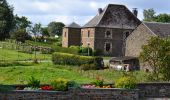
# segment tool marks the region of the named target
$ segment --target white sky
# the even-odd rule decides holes
[[[170,0],[7,0],[11,6],[12,4],[14,8],[14,14],[18,14],[20,16],[25,16],[29,18],[29,20],[33,22],[33,23],[37,23],[39,22],[43,24],[43,25],[47,25],[49,22],[53,21],[62,22],[66,24],[68,24],[74,21],[79,24],[82,25],[83,25],[87,22],[93,17],[97,14],[98,7],[99,8],[104,8],[107,4],[111,3],[112,4],[121,4],[126,5],[131,11],[133,7],[134,8],[138,8],[139,14],[138,12],[138,17],[139,19],[143,19],[143,13],[142,15],[143,9],[147,9],[152,8],[158,13],[170,13]]]

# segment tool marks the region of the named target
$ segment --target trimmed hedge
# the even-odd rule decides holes
[[[67,65],[80,65],[78,66],[85,64],[94,64],[96,67],[101,68],[104,66],[103,62],[103,58],[101,57],[96,57],[82,56],[72,54],[64,53],[55,52],[54,54],[53,52],[52,59],[52,60],[54,64]]]

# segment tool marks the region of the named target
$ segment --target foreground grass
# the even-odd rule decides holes
[[[43,63],[39,64],[33,64],[29,66],[18,66],[4,67],[0,67],[0,84],[27,84],[27,80],[32,76],[33,76],[41,81],[41,84],[48,84],[53,80],[60,77],[65,78],[69,80],[74,80],[79,83],[89,83],[93,81],[94,79],[82,76],[78,73],[76,73],[73,71],[68,69],[64,69],[64,67],[57,65],[58,66],[53,65],[50,63]]]
[[[34,54],[30,54],[26,53],[18,52],[14,50],[9,50],[0,48],[0,60],[29,60],[34,59]],[[37,53],[37,59],[42,60],[51,60],[51,55],[49,54],[43,54]]]
[[[73,66],[69,66],[53,65],[53,64],[49,62],[50,63],[31,64],[33,63],[27,64],[26,64],[27,66],[20,65],[16,66],[4,67],[0,67],[0,84],[27,84],[27,80],[32,76],[33,76],[41,81],[41,84],[48,84],[53,80],[59,78],[65,78],[69,80],[73,80],[79,83],[89,83],[93,81],[98,77],[102,78],[105,82],[106,83],[113,83],[119,78],[124,75],[122,71],[116,71],[107,69],[103,70],[98,70],[82,71],[77,68],[79,67]],[[136,76],[138,82],[145,82],[146,80],[145,75],[147,75],[143,72],[139,71],[136,71],[132,73]]]

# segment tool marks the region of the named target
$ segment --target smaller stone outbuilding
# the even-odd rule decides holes
[[[76,46],[80,46],[81,40],[80,36],[81,38],[81,26],[74,22],[68,25],[63,28],[63,32],[62,36],[63,34],[62,39],[62,47],[68,47],[72,45]]]
[[[127,37],[126,42],[125,56],[139,57],[140,53],[142,50],[142,45],[146,45],[148,40],[152,37],[159,36],[157,37],[164,38],[170,36],[170,23],[166,23],[154,22],[144,22],[142,23]],[[141,69],[146,70],[150,70],[148,71],[152,70],[147,65],[149,64],[141,64]]]
[[[132,70],[139,70],[139,60],[135,57],[130,57],[124,56],[126,57],[114,57],[109,60],[109,67],[114,69],[117,70],[131,71]]]

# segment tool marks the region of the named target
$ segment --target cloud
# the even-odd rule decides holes
[[[116,4],[122,4],[127,6],[130,10],[133,8],[138,8],[139,12],[139,18],[142,19],[143,17],[143,13],[142,15],[143,9],[154,8],[155,11],[159,13],[170,13],[170,0],[163,1],[161,0],[118,0],[120,1],[116,0],[8,0],[9,4],[13,5],[15,10],[14,9],[14,13],[19,15],[20,16],[25,16],[29,18],[32,22],[37,23],[35,22],[40,22],[45,25],[52,21],[61,21],[65,23],[66,24],[70,23],[72,21],[76,21],[82,25],[89,21],[91,17],[96,15],[97,13],[97,9],[100,8],[104,8],[107,4],[111,3]]]

